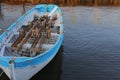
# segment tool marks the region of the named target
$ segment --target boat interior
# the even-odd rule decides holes
[[[51,48],[56,42],[60,34],[60,27],[62,23],[61,24],[60,18],[60,14],[57,12],[53,13],[52,16],[49,16],[50,13],[46,12],[42,12],[38,14],[38,12],[34,13],[34,11],[32,15],[28,15],[25,19],[18,23],[17,24],[18,26],[12,30],[12,33],[8,35],[3,44],[1,47],[0,51],[1,51],[0,57],[1,56],[5,56],[22,57],[33,57],[38,55]],[[30,18],[32,19],[29,19]]]

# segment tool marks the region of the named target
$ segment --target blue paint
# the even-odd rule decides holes
[[[58,39],[54,46],[50,49],[43,53],[35,57],[27,58],[29,57],[23,57],[25,58],[21,57],[17,57],[15,61],[15,68],[18,68],[23,67],[36,65],[45,61],[53,55],[56,54],[59,49],[61,45],[63,40],[64,34],[61,34]],[[44,5],[38,5],[34,7],[30,10],[26,12],[26,14],[20,17],[17,21],[17,22],[14,23],[6,30],[11,31],[16,25],[16,23],[22,21],[25,17],[25,16],[29,14],[34,10],[36,10],[40,12],[46,12],[47,10],[47,6],[48,8],[48,12],[49,12],[57,5],[48,5],[42,4]],[[0,65],[4,67],[8,67],[9,69],[9,62],[11,58],[12,57],[0,57]],[[1,35],[0,36],[0,43],[6,35],[6,32],[5,32]],[[58,8],[59,13],[62,14],[61,10],[62,9]],[[60,26],[63,27],[60,29],[64,30],[64,26]],[[61,19],[62,20],[63,20],[62,16]]]
[[[15,27],[16,23],[14,23],[6,30],[10,31]]]

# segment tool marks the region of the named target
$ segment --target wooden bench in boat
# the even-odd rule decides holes
[[[45,43],[46,39],[47,39],[47,35],[45,34],[44,33],[41,37],[41,38],[38,43],[39,47],[38,45],[38,48],[31,48],[32,51],[36,52],[40,52],[42,49],[42,44]]]
[[[17,48],[17,46],[24,37],[25,37],[26,33],[23,33],[22,35],[18,37],[14,43],[13,43],[11,47],[12,47],[13,51],[15,48],[16,46]]]
[[[20,28],[23,29],[25,33],[24,34],[20,34],[20,31],[18,35],[20,36],[14,41],[14,42],[11,47],[12,47],[13,52],[14,51],[17,51],[20,55],[25,56],[31,56],[31,53],[40,53],[45,50],[46,50],[52,46],[56,41],[56,38],[55,37],[52,38],[55,38],[55,39],[52,39],[51,35],[52,36],[52,35],[58,37],[57,31],[56,28],[54,28],[55,23],[57,22],[55,22],[57,19],[55,15],[50,21],[49,17],[47,21],[47,17],[43,16],[46,18],[42,19],[44,20],[42,21],[39,20],[43,18],[37,19],[31,22],[28,22],[28,25],[24,25]],[[34,30],[38,31],[39,32],[38,34],[40,35],[36,36],[35,37],[36,33],[34,34],[33,35]],[[52,34],[53,30],[55,30],[54,33],[53,32]],[[42,45],[45,44],[47,45]]]
[[[31,31],[32,29],[37,28],[35,26],[30,27],[29,29],[27,29],[28,30],[28,32],[26,32],[21,35],[19,35],[19,37],[16,39],[16,41],[13,43],[12,46],[11,46],[13,50],[17,50],[20,51],[21,48],[22,48],[23,45],[27,42],[27,40],[30,38],[31,34],[33,33]],[[25,29],[26,30],[26,29]],[[23,35],[24,34],[24,35]]]
[[[17,47],[19,52],[21,50],[23,46],[27,41],[30,37],[32,33],[31,32],[27,34],[25,38],[23,38],[23,39],[19,44]]]
[[[16,48],[17,46],[22,40],[26,35],[26,33],[24,32],[20,35],[19,36],[12,45],[13,46],[11,46],[13,50],[14,50],[18,49]],[[26,28],[23,30],[28,32],[32,27],[32,25],[29,21],[28,24],[30,26],[23,26]]]

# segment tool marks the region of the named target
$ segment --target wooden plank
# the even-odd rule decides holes
[[[39,47],[38,45],[38,48],[33,48],[30,50],[37,52],[41,51],[42,49],[42,44],[45,43],[46,39],[47,39],[47,35],[45,34],[44,33],[41,37],[41,38],[38,43]]]
[[[22,35],[18,37],[12,45],[11,47],[17,47],[17,46],[24,37],[25,37],[26,33],[23,33]]]
[[[21,50],[23,46],[27,41],[30,37],[31,35],[31,33],[32,32],[28,33],[24,39],[23,39],[18,47],[18,51],[20,51]]]
[[[28,28],[27,29],[28,32],[26,33],[28,34],[24,33],[16,39],[16,41],[12,44],[11,48],[12,46],[12,50],[20,50],[30,37],[31,35],[31,30],[35,28],[35,26],[31,26]],[[17,45],[20,44],[19,46]],[[25,28],[25,30],[26,30],[26,29]]]
[[[32,46],[31,47],[31,48],[35,48],[41,36],[38,36],[33,42]]]

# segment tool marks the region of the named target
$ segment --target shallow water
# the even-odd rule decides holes
[[[61,54],[55,58],[51,63],[30,80],[120,80],[120,7],[85,7],[81,6],[79,7],[61,7],[61,8],[63,12],[64,20],[65,31],[65,35],[63,45],[63,50],[57,54]],[[19,18],[24,12],[22,5],[8,5],[4,4],[2,7],[2,17],[0,20],[0,27],[6,28],[7,27]],[[32,7],[33,5],[28,4],[26,7],[26,11]]]

